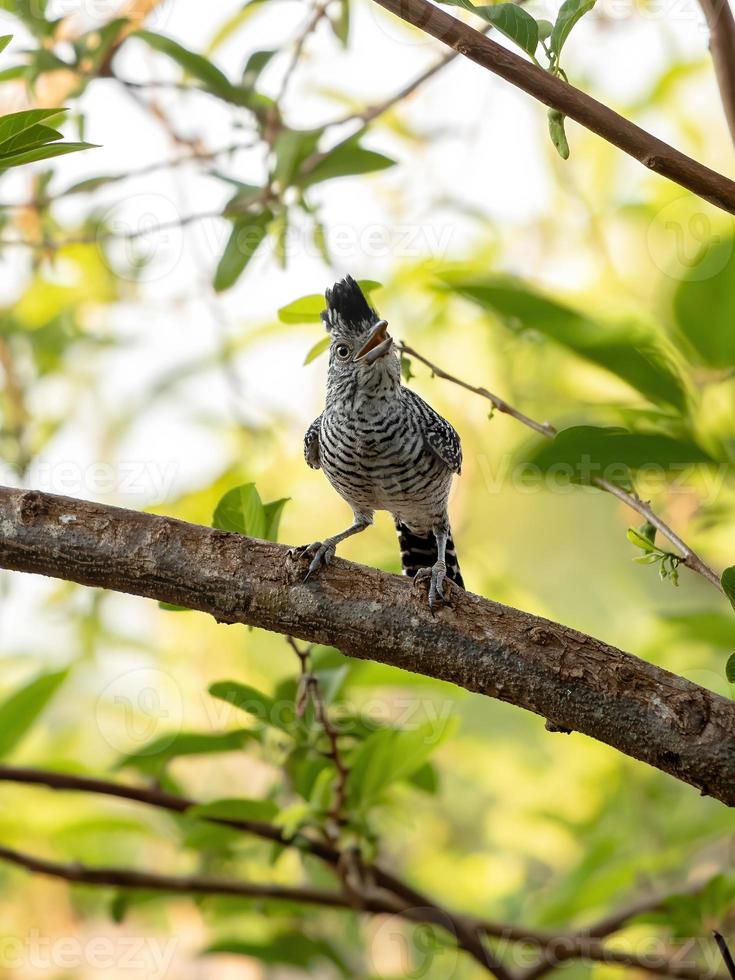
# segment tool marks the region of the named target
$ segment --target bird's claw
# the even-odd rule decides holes
[[[428,601],[430,609],[433,613],[437,605],[437,597],[443,605],[447,598],[444,591],[444,585],[447,580],[446,575],[446,564],[442,561],[437,561],[433,566],[419,569],[414,578],[414,584],[421,582],[426,579],[430,579],[428,597]]]
[[[298,559],[311,558],[309,566],[303,580],[307,581],[313,573],[317,571],[321,565],[328,565],[335,554],[335,546],[328,541],[324,542],[318,541],[308,545],[293,549],[289,553],[290,556]]]

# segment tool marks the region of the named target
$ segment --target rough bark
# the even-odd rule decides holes
[[[426,0],[374,0],[381,6],[444,43],[476,63],[526,92],[544,104],[560,111],[636,159],[649,169],[675,182],[713,204],[731,213],[735,213],[735,182],[687,156],[641,128],[597,100],[496,42]]]
[[[187,606],[209,613],[223,623],[242,623],[334,646],[350,656],[378,661],[449,682],[540,714],[557,728],[581,732],[668,773],[729,805],[735,805],[735,704],[680,677],[572,629],[453,588],[451,605],[431,615],[424,590],[415,588],[409,580],[338,559],[307,584],[303,582],[304,567],[283,546],[161,517],[38,492],[0,488],[0,567],[50,576]]]

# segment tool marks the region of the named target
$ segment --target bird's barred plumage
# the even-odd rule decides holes
[[[359,354],[381,324],[356,283],[349,276],[326,293],[328,305],[322,316],[332,339],[325,411],[310,425],[304,440],[304,455],[309,466],[322,469],[333,486],[350,505],[355,515],[355,525],[329,542],[333,554],[333,543],[371,524],[374,510],[386,510],[393,514],[398,530],[404,574],[414,576],[418,570],[436,565],[446,544],[446,577],[462,585],[447,516],[447,503],[453,475],[461,470],[462,457],[460,441],[455,429],[419,396],[401,383],[400,366],[388,337],[373,363]]]

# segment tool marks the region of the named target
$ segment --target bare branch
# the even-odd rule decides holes
[[[488,400],[497,411],[509,415],[529,428],[547,437],[552,438],[556,435],[557,429],[549,422],[538,422],[516,409],[507,402],[484,387],[476,387],[449,373],[430,361],[413,348],[402,342],[398,347],[399,351],[414,358],[429,367],[433,375],[453,383]]]
[[[735,805],[735,702],[572,629],[487,600],[454,588],[449,604],[433,615],[411,580],[337,559],[313,581],[303,582],[304,568],[283,546],[157,516],[37,492],[2,488],[0,492],[0,567],[46,575],[148,597],[208,612],[221,622],[239,622],[337,647],[348,655],[378,661],[441,679],[531,710],[560,726],[584,733],[691,784],[728,805]]]
[[[675,182],[729,213],[735,213],[735,182],[687,156],[618,114],[613,110],[564,81],[495,42],[478,31],[433,5],[427,0],[374,0],[381,6],[531,95],[547,106],[555,108],[630,155],[652,171]]]
[[[678,963],[675,958],[642,956],[630,952],[610,949],[596,938],[616,931],[635,915],[659,907],[667,896],[662,894],[639,900],[619,910],[580,933],[554,933],[513,924],[476,919],[449,911],[376,863],[366,869],[380,892],[393,896],[399,903],[383,909],[415,921],[428,921],[446,928],[449,924],[454,936],[483,934],[509,942],[518,942],[539,948],[548,966],[542,971],[537,964],[538,977],[558,963],[574,959],[583,959],[642,970],[682,980],[724,980],[694,966]],[[139,787],[67,773],[4,765],[0,765],[0,781],[43,786],[59,791],[78,791],[118,798],[181,813],[196,805],[195,801],[174,795],[154,787]],[[229,820],[207,816],[200,819],[244,831],[266,840],[311,853],[336,870],[341,854],[329,845],[300,834],[287,839],[280,828],[266,822]],[[678,890],[676,894],[696,894],[704,885],[699,884]]]
[[[668,525],[651,509],[650,504],[642,500],[636,493],[628,491],[616,484],[603,478],[593,477],[591,482],[600,489],[614,496],[652,524],[680,553],[681,563],[694,572],[702,576],[722,594],[724,594],[719,575]],[[425,364],[431,369],[433,375],[449,381],[490,401],[495,409],[510,416],[541,435],[553,439],[557,432],[556,428],[549,422],[538,422],[518,410],[501,398],[483,387],[476,387],[445,371],[412,348],[401,342],[399,350]]]
[[[277,900],[340,908],[352,907],[340,893],[304,887],[288,887],[276,885],[236,881],[205,876],[176,876],[112,867],[88,867],[78,863],[68,864],[57,863],[0,845],[0,859],[26,869],[30,872],[62,879],[68,882],[100,887],[113,887],[189,894],[233,896],[263,900]]]
[[[715,930],[713,934],[726,966],[729,974],[732,980],[735,980],[735,962],[726,940],[722,934]]]
[[[698,0],[706,20],[710,34],[710,49],[723,107],[732,140],[735,144],[735,20],[729,0]]]

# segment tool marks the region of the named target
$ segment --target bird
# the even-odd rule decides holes
[[[399,537],[403,573],[417,582],[428,579],[428,601],[432,614],[440,602],[448,601],[444,586],[447,580],[464,589],[448,517],[448,500],[453,478],[461,473],[462,453],[460,438],[453,426],[415,392],[403,384],[400,360],[386,320],[379,317],[354,279],[348,275],[326,291],[326,309],[320,314],[330,338],[328,375],[324,410],[310,425],[304,437],[304,457],[309,466],[323,471],[331,485],[353,509],[353,523],[340,533],[295,550],[310,561],[305,581],[330,562],[339,543],[371,526],[376,511],[391,512]]]

